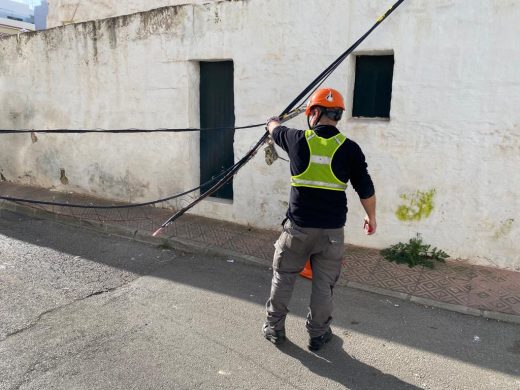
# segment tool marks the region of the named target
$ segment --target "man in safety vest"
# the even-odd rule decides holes
[[[271,118],[267,123],[266,127],[276,144],[286,151],[290,157],[291,185],[290,200],[286,218],[283,224],[283,231],[275,244],[275,252],[273,260],[273,274],[270,297],[266,304],[267,318],[263,328],[264,337],[277,345],[285,340],[285,320],[296,277],[302,270],[309,258],[312,266],[312,291],[306,325],[309,336],[308,349],[316,351],[332,338],[331,322],[333,289],[340,275],[344,249],[344,229],[347,211],[346,187],[349,180],[357,193],[366,212],[364,224],[366,234],[374,234],[376,230],[376,201],[373,183],[368,173],[364,155],[357,144],[340,133],[336,127],[345,109],[343,98],[335,89],[326,88],[318,90],[312,95],[305,111],[310,129],[305,131],[288,128],[280,125],[279,118]]]

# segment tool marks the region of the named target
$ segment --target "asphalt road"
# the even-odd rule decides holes
[[[270,281],[270,269],[225,258],[192,255],[43,220],[37,220],[3,211],[0,215],[0,389],[345,389],[520,389],[520,326],[449,312],[347,288],[337,288],[333,340],[317,355],[308,351],[304,325],[310,283],[302,278],[297,284],[287,325],[288,343],[278,348],[266,341],[260,332]]]

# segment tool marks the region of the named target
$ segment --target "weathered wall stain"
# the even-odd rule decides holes
[[[106,171],[105,172],[97,162],[88,167],[88,181],[90,186],[94,188],[104,188],[109,189],[114,196],[131,201],[135,199],[145,197],[147,192],[149,189],[149,183],[140,180],[127,169],[123,175],[115,175]]]
[[[60,182],[64,185],[68,185],[69,183],[69,181],[66,175],[65,169],[61,168],[60,169]]]
[[[18,182],[22,184],[33,185],[35,181],[35,179],[32,171],[25,171],[20,175],[18,176],[16,182]]]
[[[495,231],[493,237],[496,240],[506,236],[512,231],[514,220],[512,217],[501,222],[499,226]]]
[[[401,194],[400,197],[406,203],[399,206],[395,214],[398,219],[402,221],[418,221],[424,218],[428,218],[430,215],[434,207],[433,199],[436,191],[434,188],[425,192],[419,190],[411,194]]]
[[[12,111],[7,115],[9,115],[9,119],[14,122],[20,119],[21,114],[20,112]]]
[[[98,42],[99,35],[98,37],[97,21],[92,21],[94,22],[89,22],[90,31],[91,43],[92,41],[93,55],[94,61],[97,62],[98,60]]]
[[[35,153],[34,159],[36,163],[27,166],[26,170],[33,168],[30,173],[32,177],[38,181],[39,180],[49,178],[50,183],[57,184],[61,176],[61,172],[62,166],[66,165],[62,160],[60,149],[54,145],[52,145],[47,149],[43,150],[41,154]],[[42,146],[43,145],[35,146],[32,148],[33,150]]]
[[[140,24],[137,33],[137,37],[141,39],[147,38],[148,36],[158,34],[169,32],[173,32],[177,29],[182,27],[184,23],[184,19],[181,14],[179,16],[180,11],[185,6],[174,6],[172,7],[165,7],[146,12],[138,13]]]
[[[146,12],[164,7],[171,7],[189,5],[199,5],[207,3],[241,2],[246,0],[143,0],[132,0],[124,1],[102,0],[90,0],[87,6],[78,5],[78,0],[62,0],[51,2],[47,19],[48,27],[53,27],[60,26],[65,22],[72,22],[77,23],[90,20],[108,18],[133,14],[144,11]]]
[[[113,18],[105,20],[106,26],[107,31],[108,29],[108,35],[109,43],[111,48],[114,49],[117,47],[117,35],[116,31],[117,25],[117,19]]]
[[[520,151],[520,124],[517,124],[512,127],[501,131],[497,131],[495,136],[498,140],[497,144],[499,153],[503,154],[506,153],[517,155]]]

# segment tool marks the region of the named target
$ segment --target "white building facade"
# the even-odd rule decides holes
[[[146,11],[162,7],[189,4],[204,4],[219,1],[217,0],[129,0],[125,1],[107,0],[92,0],[88,1],[66,0],[52,0],[49,5],[49,13],[47,19],[47,24],[49,28],[68,24],[100,19]]]
[[[363,148],[378,196],[378,234],[367,238],[361,231],[364,213],[354,192],[348,189],[349,212],[346,230],[347,243],[382,248],[422,233],[424,240],[456,257],[475,263],[520,270],[520,196],[520,71],[520,47],[516,42],[519,31],[520,3],[485,0],[405,1],[325,83],[344,93],[348,107],[339,129]],[[349,2],[338,0],[290,0],[247,0],[233,1],[196,2],[111,18],[74,24],[0,41],[0,129],[200,127],[201,123],[201,63],[232,61],[235,125],[258,123],[280,111],[315,77],[373,24],[391,4],[384,0]],[[40,135],[36,144],[26,135],[0,136],[0,171],[7,180],[137,202],[170,195],[200,185],[201,138],[198,133],[170,134],[100,135]],[[277,228],[286,211],[290,184],[288,163],[280,160],[268,167],[259,153],[233,180],[233,200],[206,200],[192,211],[197,214],[263,228]],[[353,111],[358,56],[393,56],[390,111],[388,118],[358,118]],[[74,14],[82,20],[136,11],[143,4],[161,6],[176,2],[123,2],[93,1],[89,12]],[[243,156],[264,132],[263,128],[236,131],[232,146],[234,162]],[[50,1],[48,26],[66,24],[60,13],[75,1]],[[304,117],[289,122],[291,126],[305,128]],[[68,185],[60,183],[60,169],[66,169]],[[109,12],[92,17],[110,4]]]
[[[34,14],[30,7],[24,4],[9,0],[0,0],[0,38],[5,36],[12,35],[35,30],[34,19]]]

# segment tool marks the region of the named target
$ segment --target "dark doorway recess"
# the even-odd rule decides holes
[[[200,120],[201,128],[218,128],[235,127],[234,103],[233,61],[220,61],[218,62],[200,62]],[[234,164],[234,153],[233,149],[234,135],[234,130],[223,129],[208,131],[202,131],[200,135],[200,176],[201,184],[211,179]],[[211,196],[231,200],[233,199],[233,185],[232,180]],[[202,192],[210,187],[203,187]]]

